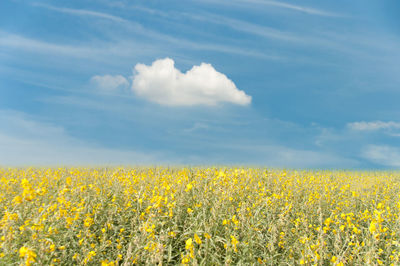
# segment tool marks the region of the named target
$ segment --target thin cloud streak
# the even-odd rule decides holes
[[[163,18],[167,23],[183,17],[186,19],[195,20],[216,25],[220,25],[225,26],[237,31],[272,40],[282,41],[295,43],[301,45],[311,45],[317,47],[325,48],[339,51],[344,53],[357,54],[364,57],[368,55],[368,53],[360,53],[359,49],[352,49],[347,46],[343,45],[343,38],[350,40],[357,39],[349,36],[343,36],[343,33],[339,34],[328,34],[325,32],[317,32],[317,35],[300,34],[292,32],[279,30],[275,28],[228,17],[214,14],[206,12],[193,14],[194,13],[176,12],[166,12],[139,6],[131,6],[130,8],[134,10],[139,10],[145,12],[158,18]],[[287,56],[268,55],[254,51],[243,51],[239,52],[232,50],[229,52],[251,56],[259,56],[263,58],[275,60],[283,60],[287,59]],[[218,50],[219,49],[218,44],[213,49]],[[196,47],[196,42],[192,46]]]
[[[190,14],[186,14],[187,17],[198,20],[209,22],[215,24],[223,25],[239,31],[259,36],[269,38],[282,40],[287,41],[298,41],[302,40],[293,36],[295,35],[289,33],[280,31],[270,27],[262,26],[252,23],[246,22],[241,20],[233,19],[221,16],[218,16],[210,14],[205,14],[202,16],[194,15]]]
[[[256,0],[246,0],[246,2],[258,3],[259,4],[274,6],[297,11],[300,11],[308,14],[322,16],[338,16],[338,15],[334,13],[328,12],[318,9],[300,6],[299,5],[295,5],[283,2],[274,1]]]
[[[132,29],[137,33],[162,41],[167,41],[176,45],[189,47],[198,50],[208,50],[220,52],[237,54],[247,56],[265,58],[263,59],[277,60],[284,59],[280,56],[267,54],[260,52],[247,49],[242,49],[231,46],[194,42],[184,39],[172,37],[172,36],[154,31],[145,27],[139,23],[116,16],[95,11],[51,6],[52,5],[39,4],[37,3],[33,5],[36,6],[43,7],[55,11],[73,15],[95,17],[108,19],[118,23],[132,30]],[[222,24],[229,26],[233,23],[237,29],[265,37],[275,38],[285,40],[294,40],[294,38],[288,34],[280,32],[271,28],[258,26],[254,24],[228,19],[221,17],[217,17],[213,18],[209,17],[207,18],[213,20],[213,23],[217,23],[221,20],[225,20]],[[157,14],[165,17],[169,17],[169,14],[161,11],[157,11],[149,8],[138,8],[144,11]],[[201,16],[189,14],[180,14],[190,17],[194,17],[201,21]]]
[[[167,41],[172,44],[182,47],[197,50],[207,50],[239,55],[255,57],[272,60],[285,60],[287,56],[279,56],[275,54],[268,54],[254,50],[246,50],[236,47],[218,44],[199,43],[180,38],[178,38],[146,28],[139,23],[116,16],[95,11],[52,6],[43,4],[33,4],[36,6],[47,8],[47,9],[72,15],[95,17],[107,19],[122,25],[128,29],[145,36],[159,40],[163,42]],[[297,36],[293,33],[280,31],[270,27],[263,26],[248,22],[207,13],[202,15],[183,13],[178,13],[188,18],[212,23],[227,26],[235,30],[271,39],[294,42],[302,44],[311,44],[335,49],[342,50],[340,44],[324,38],[316,37],[311,37]],[[285,3],[273,1],[247,0],[255,4],[270,5],[292,9],[312,14],[332,14],[316,9],[303,7]],[[167,18],[171,18],[171,14],[149,8],[143,8],[135,6],[134,8],[161,17]],[[233,3],[245,3],[241,0],[233,0]]]
[[[61,7],[57,7],[49,5],[38,3],[34,3],[33,6],[43,7],[44,8],[55,11],[68,14],[80,16],[89,16],[106,19],[118,22],[129,22],[129,21],[120,17],[112,15],[105,13],[95,11],[80,9],[76,9]]]
[[[215,4],[229,5],[230,6],[235,5],[243,7],[253,7],[249,4],[264,5],[273,6],[275,7],[301,12],[306,14],[327,17],[343,17],[343,15],[337,14],[332,12],[328,12],[323,10],[314,8],[301,6],[278,1],[258,0],[228,0],[230,1],[222,0],[217,1],[213,0],[203,0],[199,1],[197,0],[193,0],[195,1],[203,3],[203,2]]]
[[[275,60],[280,58],[279,56],[271,55],[267,55],[263,53],[255,51],[247,50],[242,49],[230,46],[216,44],[200,43],[190,41],[185,39],[177,38],[161,33],[149,29],[138,23],[112,15],[107,14],[89,10],[75,9],[67,8],[63,8],[47,5],[39,4],[35,4],[35,6],[43,7],[51,10],[68,14],[82,16],[97,17],[111,20],[120,24],[137,33],[165,42],[165,41],[181,46],[186,46],[183,48],[191,48],[197,50],[208,50],[227,53],[231,53],[238,54],[246,56],[259,57],[266,59],[271,59]]]
[[[56,44],[24,37],[19,35],[13,34],[0,34],[0,47],[9,47],[22,50],[40,52],[63,55],[82,57],[90,57],[97,53],[98,51],[92,47],[73,46],[61,44]]]
[[[353,130],[362,131],[374,131],[382,129],[399,129],[400,127],[400,123],[398,122],[390,121],[384,122],[386,121],[374,121],[368,122],[363,121],[359,122],[355,122],[349,123],[346,126]]]
[[[268,38],[289,41],[301,41],[301,39],[293,35],[293,33],[280,31],[271,27],[264,26],[253,23],[251,23],[241,20],[229,18],[225,16],[222,16],[209,13],[198,13],[194,14],[190,13],[181,13],[176,12],[170,13],[149,8],[146,8],[139,6],[130,7],[135,10],[139,10],[158,17],[162,17],[168,20],[184,17],[191,20],[195,20],[214,24],[226,26],[239,31]]]
[[[125,39],[124,43],[113,43],[103,42],[97,45],[83,46],[76,46],[52,43],[44,41],[33,39],[18,35],[12,34],[0,34],[0,47],[8,47],[28,51],[40,52],[48,54],[52,54],[77,57],[98,59],[105,55],[115,54],[123,56],[129,51],[121,48],[128,48],[129,41]],[[164,40],[180,48],[196,50],[200,50],[221,52],[229,54],[235,54],[259,58],[274,60],[285,59],[281,56],[268,54],[262,52],[242,49],[237,47],[216,44],[202,43],[198,43],[182,39],[179,39],[168,36]],[[160,49],[155,46],[152,51],[159,51]],[[140,50],[141,54],[143,54],[143,49],[132,49],[136,51]],[[145,51],[148,47],[142,45]],[[134,42],[133,45],[137,46],[138,42]],[[164,44],[163,49],[165,50],[166,46]],[[176,49],[176,47],[171,47],[172,49]]]

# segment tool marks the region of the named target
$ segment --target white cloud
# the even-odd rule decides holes
[[[395,129],[400,128],[400,124],[399,122],[389,121],[388,122],[378,121],[367,122],[361,121],[362,122],[358,122],[348,123],[347,125],[350,129],[360,131],[373,131],[383,129]]]
[[[368,160],[378,164],[393,167],[400,167],[400,149],[398,148],[393,147],[384,145],[370,145],[366,147],[362,153],[362,156]]]
[[[101,76],[97,75],[91,78],[91,82],[95,85],[100,89],[108,91],[110,91],[122,88],[126,88],[130,85],[126,78],[120,75],[114,75],[116,76],[109,75],[105,75]]]
[[[175,68],[173,59],[168,58],[155,60],[151,66],[140,64],[135,65],[135,72],[133,78],[132,90],[139,96],[151,101],[162,105],[175,106],[212,105],[217,105],[218,103],[227,102],[240,105],[249,105],[251,102],[251,96],[246,95],[244,91],[238,90],[233,82],[223,74],[215,70],[211,64],[203,63],[199,66],[194,66],[188,71],[184,73]]]

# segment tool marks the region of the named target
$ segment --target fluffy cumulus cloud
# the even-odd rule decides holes
[[[128,87],[129,83],[126,78],[120,75],[105,75],[101,76],[97,75],[91,78],[91,82],[98,88],[104,90],[108,90],[110,91]]]
[[[382,121],[374,121],[370,122],[360,121],[362,122],[358,122],[348,123],[347,125],[350,129],[354,130],[363,131],[373,131],[383,129],[400,129],[400,123],[398,122],[390,121],[386,122]]]
[[[251,96],[247,95],[244,91],[239,90],[231,80],[225,75],[215,70],[211,64],[203,63],[198,66],[194,66],[184,74],[174,66],[174,61],[169,58],[154,61],[150,66],[142,64],[137,64],[134,69],[135,71],[133,78],[132,89],[137,96],[162,105],[175,106],[214,105],[224,102],[241,105],[249,105],[251,102]]]

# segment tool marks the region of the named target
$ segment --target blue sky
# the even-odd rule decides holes
[[[304,1],[231,0],[145,1],[111,0],[49,1],[1,0],[0,5],[0,165],[72,165],[131,164],[246,165],[300,168],[339,168],[360,169],[400,167],[400,109],[397,103],[400,96],[400,21],[398,17],[400,6],[398,1]]]

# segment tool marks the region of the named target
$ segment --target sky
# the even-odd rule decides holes
[[[396,169],[400,167],[400,20],[400,2],[396,0],[347,1],[285,0],[171,0],[167,1],[95,0],[1,0],[0,5],[0,166],[92,165],[223,165],[331,169]]]

